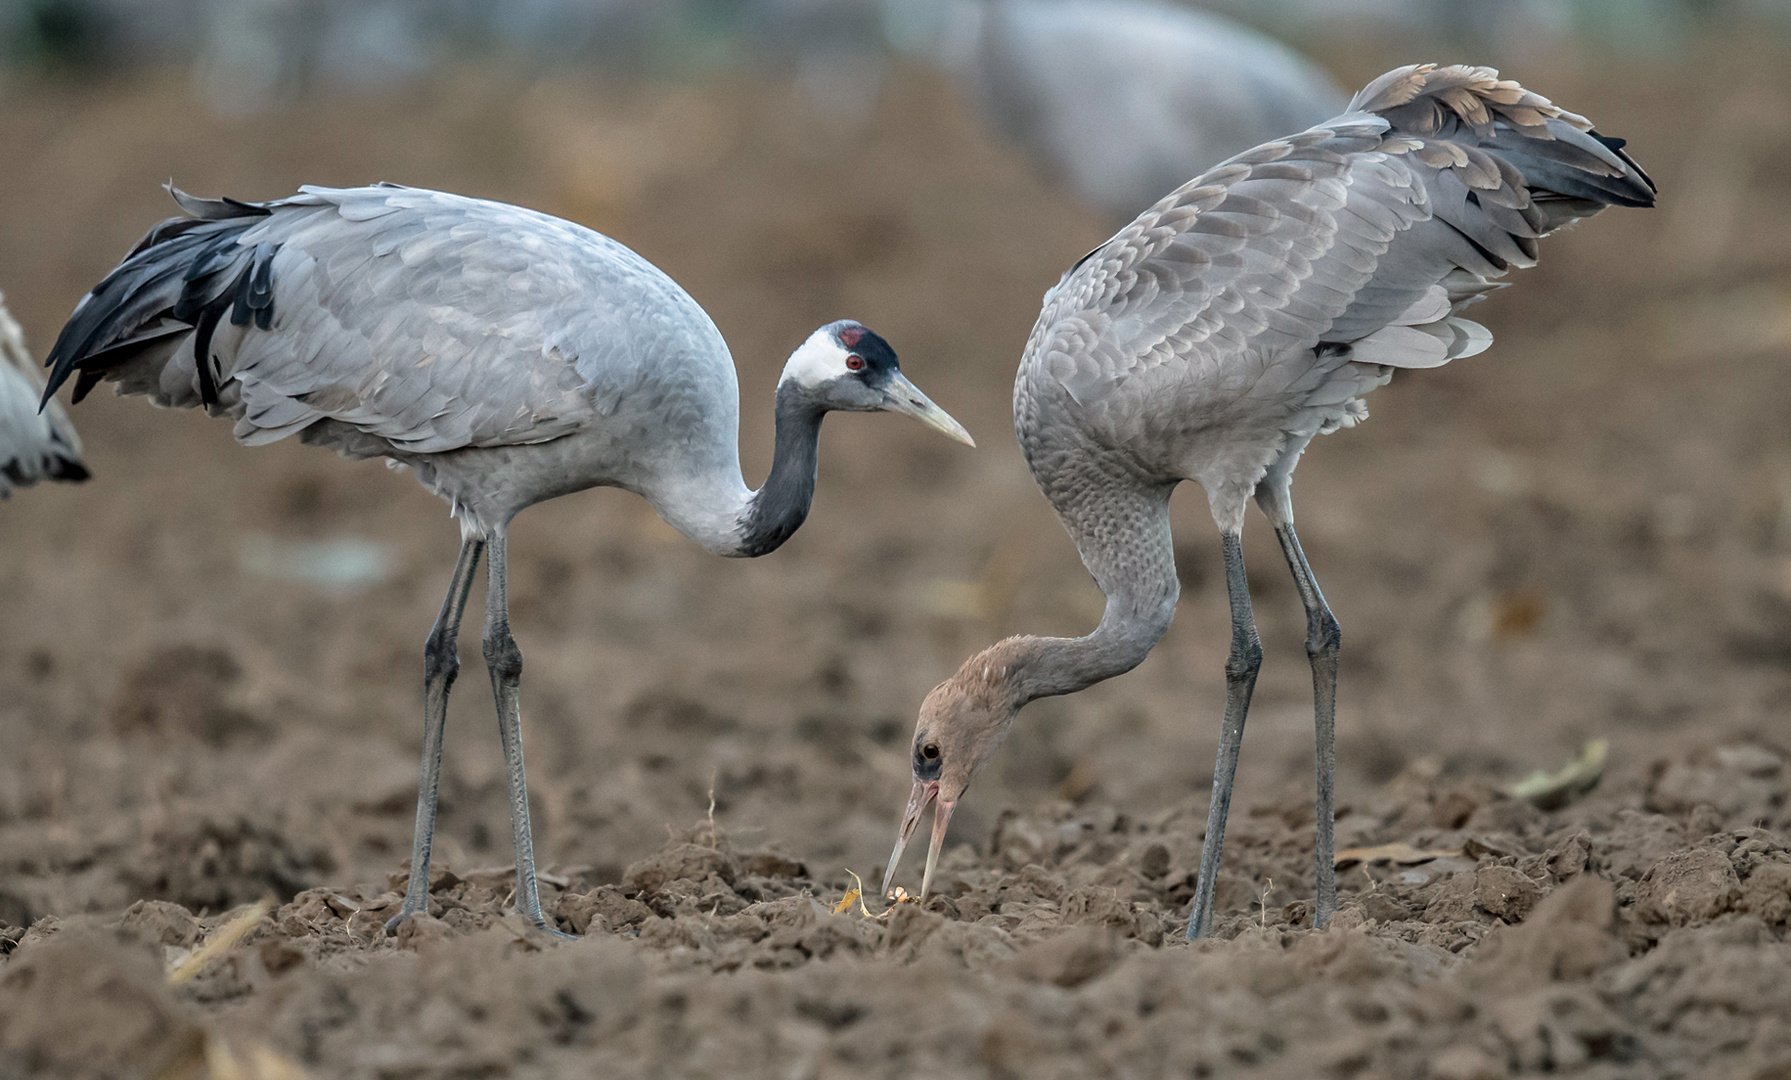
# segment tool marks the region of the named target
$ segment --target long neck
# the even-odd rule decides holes
[[[785,382],[776,390],[775,445],[771,470],[763,486],[752,496],[740,518],[740,542],[737,554],[748,558],[767,554],[783,544],[803,523],[808,513],[816,483],[819,433],[825,411],[805,397],[797,383]]]
[[[1172,587],[1168,595],[1155,602],[1138,602],[1143,598],[1109,596],[1104,617],[1092,633],[1081,637],[1022,637],[1011,639],[1013,652],[1009,667],[1009,692],[1015,709],[1036,699],[1074,693],[1138,667],[1167,630],[1173,615],[1175,592]]]
[[[1073,693],[1136,668],[1169,628],[1179,593],[1168,514],[1168,489],[1092,490],[1086,498],[1060,501],[1056,509],[1076,542],[1084,562],[1107,598],[1102,620],[1090,634],[1076,638],[1023,636],[1009,639],[989,649],[1005,693],[1014,709],[1039,698]],[[973,658],[966,670],[980,662]]]

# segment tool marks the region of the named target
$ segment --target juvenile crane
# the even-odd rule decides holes
[[[47,409],[39,410],[42,382],[28,353],[21,330],[0,299],[0,499],[6,499],[13,488],[33,485],[42,479],[79,483],[90,477],[82,461],[82,448],[78,435],[59,405],[52,401]]]
[[[1651,206],[1655,187],[1614,138],[1487,68],[1419,66],[1399,67],[1368,84],[1337,119],[1236,156],[1176,190],[1070,269],[1046,297],[1018,370],[1014,422],[1025,458],[1107,600],[1100,624],[1081,638],[1011,637],[970,658],[923,701],[912,747],[913,788],[885,876],[886,889],[926,806],[937,803],[921,895],[928,891],[952,809],[1008,732],[1017,711],[1032,699],[1075,692],[1138,666],[1169,626],[1178,594],[1168,514],[1171,491],[1184,479],[1201,483],[1220,531],[1232,625],[1225,709],[1189,937],[1207,934],[1238,752],[1260,658],[1239,538],[1246,507],[1252,497],[1274,528],[1306,610],[1317,736],[1317,925],[1323,927],[1336,906],[1333,862],[1334,706],[1340,634],[1296,537],[1289,486],[1294,466],[1312,438],[1365,419],[1361,397],[1402,369],[1434,367],[1484,350],[1492,335],[1456,313],[1494,289],[1508,270],[1535,264],[1538,238],[1611,205]]]
[[[420,189],[384,185],[351,189],[303,188],[297,196],[261,204],[173,195],[187,215],[162,222],[77,306],[52,351],[45,401],[73,375],[77,403],[103,378],[165,406],[196,407],[234,419],[237,440],[257,446],[293,435],[353,458],[381,457],[414,469],[420,482],[450,502],[463,539],[445,601],[425,646],[425,715],[420,787],[409,883],[396,923],[425,909],[447,700],[458,671],[457,634],[478,560],[489,551],[483,650],[493,685],[506,764],[516,863],[516,909],[545,930],[536,884],[519,719],[520,653],[510,631],[506,597],[506,529],[517,512],[545,500],[596,486],[620,487],[645,497],[665,520],[713,554],[749,557],[773,552],[803,523],[815,488],[819,427],[829,410],[904,413],[968,445],[968,433],[904,377],[887,342],[856,322],[838,321],[816,330],[790,357],[776,390],[774,459],[765,485],[755,492],[743,482],[737,450],[738,388],[730,351],[708,314],[672,280],[623,244],[569,222],[518,207]]]

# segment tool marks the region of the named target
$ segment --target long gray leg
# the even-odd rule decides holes
[[[1222,533],[1227,590],[1232,618],[1232,644],[1226,667],[1227,699],[1196,893],[1186,936],[1192,940],[1209,934],[1213,903],[1227,817],[1247,712],[1261,661],[1261,647],[1254,621],[1239,534]]]
[[[507,614],[506,561],[506,538],[501,529],[488,536],[488,595],[483,650],[492,682],[506,766],[516,864],[516,910],[537,927],[568,938],[546,921],[541,911],[533,852],[520,724],[520,678],[523,664],[522,655],[511,633]]]
[[[1282,521],[1275,528],[1307,614],[1308,630],[1306,646],[1313,673],[1315,701],[1316,752],[1317,892],[1313,926],[1324,929],[1337,906],[1334,855],[1334,793],[1336,764],[1334,731],[1337,676],[1341,631],[1324,599],[1299,542],[1291,521]]]
[[[485,543],[480,539],[463,540],[446,598],[425,645],[425,721],[418,803],[413,839],[410,877],[401,911],[386,923],[386,929],[393,932],[406,918],[427,910],[428,883],[448,698],[459,671],[458,633],[474,574]]]

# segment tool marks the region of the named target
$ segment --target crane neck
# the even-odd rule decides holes
[[[1000,692],[1015,711],[1036,699],[1073,693],[1127,672],[1140,665],[1170,626],[1179,594],[1168,511],[1169,488],[1087,483],[1066,486],[1071,493],[1052,498],[1060,517],[1106,599],[1103,617],[1094,630],[1081,637],[1020,636],[1005,640],[965,665],[965,671],[986,670],[1001,682]]]
[[[819,433],[826,409],[810,398],[799,384],[790,379],[779,384],[776,396],[774,453],[770,472],[763,486],[752,495],[740,517],[740,543],[735,555],[755,557],[769,553],[783,544],[804,522],[809,511],[817,478]]]
[[[1172,587],[1164,594],[1160,593],[1153,599],[1141,596],[1109,595],[1102,622],[1090,634],[1079,637],[1017,637],[1001,644],[1009,645],[1007,688],[1014,710],[1040,698],[1071,694],[1127,672],[1140,665],[1171,624],[1177,591]]]

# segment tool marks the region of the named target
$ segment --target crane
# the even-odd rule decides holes
[[[446,597],[424,649],[425,721],[418,804],[407,892],[388,930],[425,908],[447,701],[458,672],[457,633],[481,553],[489,553],[483,650],[494,690],[505,761],[516,861],[516,910],[544,930],[534,868],[519,713],[522,656],[509,627],[506,587],[506,530],[516,513],[539,502],[600,485],[639,493],[671,525],[717,555],[749,557],[771,553],[803,524],[814,492],[820,424],[829,410],[903,413],[968,445],[970,435],[905,377],[888,342],[856,322],[841,320],[815,330],[791,355],[776,388],[774,457],[767,481],[754,492],[742,480],[737,443],[739,404],[735,367],[721,334],[704,310],[668,276],[617,241],[559,218],[501,203],[391,184],[346,189],[305,187],[294,197],[261,203],[196,198],[169,187],[185,215],[161,222],[78,304],[52,349],[45,401],[72,375],[76,403],[103,379],[164,406],[195,407],[235,420],[234,437],[250,447],[293,436],[355,458],[386,457],[450,503],[463,539]]]
[[[0,295],[0,500],[9,497],[12,488],[32,486],[42,479],[70,482],[85,481],[90,475],[83,462],[81,441],[59,404],[51,402],[46,410],[38,410],[43,384],[26,347],[22,330],[5,307],[4,297]]]
[[[1434,367],[1484,350],[1492,335],[1457,312],[1500,286],[1506,272],[1536,263],[1539,237],[1610,206],[1652,206],[1655,186],[1615,139],[1487,67],[1399,67],[1368,84],[1336,119],[1236,156],[1177,189],[1072,267],[1048,293],[1021,360],[1014,393],[1014,420],[1023,455],[1107,601],[1100,624],[1083,638],[1013,636],[981,651],[926,696],[912,743],[913,786],[883,882],[887,889],[926,806],[937,804],[921,896],[927,894],[952,810],[1028,701],[1082,690],[1138,666],[1169,627],[1178,595],[1169,518],[1170,492],[1185,479],[1201,484],[1220,534],[1232,629],[1219,751],[1188,937],[1207,934],[1242,731],[1261,657],[1239,540],[1247,504],[1253,499],[1275,531],[1307,614],[1306,644],[1315,687],[1317,860],[1316,927],[1333,913],[1334,705],[1341,635],[1297,538],[1290,492],[1291,473],[1312,438],[1364,420],[1363,396],[1399,370]]]
[[[885,0],[886,23],[897,40],[934,57],[962,86],[987,125],[1022,148],[1040,169],[1063,182],[1082,201],[1120,223],[1130,221],[1164,192],[1237,152],[1336,115],[1348,96],[1321,68],[1277,40],[1217,14],[1154,0]]]

